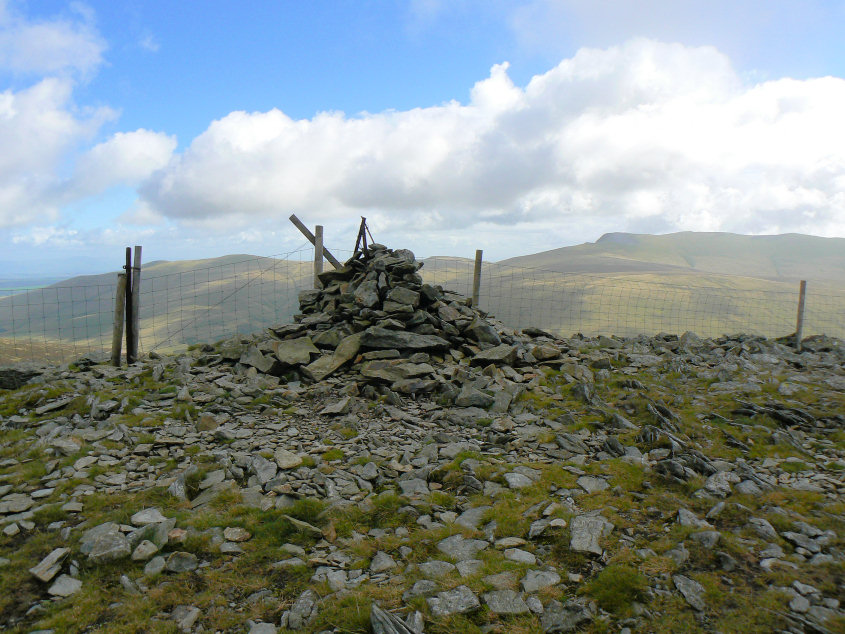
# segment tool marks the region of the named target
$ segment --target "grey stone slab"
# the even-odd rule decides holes
[[[503,590],[497,590],[483,594],[482,598],[490,611],[496,614],[511,615],[525,614],[530,611],[528,606],[518,593],[508,588]]]
[[[451,590],[439,593],[434,597],[426,599],[433,616],[441,617],[472,612],[480,608],[480,603],[477,596],[466,585],[462,585]]]

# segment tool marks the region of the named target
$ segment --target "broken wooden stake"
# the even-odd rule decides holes
[[[311,243],[311,244],[316,246],[316,238],[306,226],[297,218],[295,214],[291,214],[289,219]],[[337,269],[341,268],[342,264],[323,246],[323,254],[328,261]]]

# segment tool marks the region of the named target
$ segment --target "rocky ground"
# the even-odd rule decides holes
[[[113,368],[91,357],[63,367],[0,369],[0,627],[17,632],[417,632],[836,632],[845,630],[845,483],[845,344],[821,336],[807,339],[800,354],[781,342],[743,335],[704,341],[691,334],[628,338],[558,338],[534,328],[515,333],[447,291],[422,284],[413,254],[373,245],[368,255],[322,276],[323,289],[301,293],[297,323],[168,356],[150,354],[129,368]]]

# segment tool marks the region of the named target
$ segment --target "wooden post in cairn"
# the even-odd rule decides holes
[[[806,291],[806,281],[801,279],[799,290],[799,298],[797,315],[797,319],[795,339],[795,347],[797,352],[801,352],[801,343],[803,336],[804,314]]]
[[[323,225],[316,225],[315,229],[314,254],[314,288],[317,289],[321,288],[321,284],[318,276],[323,272],[323,251],[324,247],[323,242]]]
[[[476,250],[473,279],[472,294],[471,303],[474,308],[478,307],[480,293],[481,273],[482,260],[483,250]]]

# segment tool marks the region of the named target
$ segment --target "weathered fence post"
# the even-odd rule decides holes
[[[124,267],[126,280],[125,283],[125,329],[125,338],[127,359],[127,363],[131,363],[130,358],[132,347],[132,331],[131,327],[132,319],[132,262],[132,254],[131,247],[126,247],[126,263]]]
[[[132,325],[133,337],[132,335],[133,346],[131,350],[132,356],[131,364],[138,360],[140,312],[140,295],[142,246],[134,246],[134,256],[132,282]]]
[[[288,218],[312,244],[315,244],[315,237],[311,232],[298,218],[294,213]],[[323,246],[323,254],[325,257],[336,269],[340,269],[343,265]]]
[[[795,343],[796,351],[801,352],[801,343],[803,336],[804,314],[806,290],[806,281],[801,279],[799,290],[799,298],[797,314],[797,319],[795,339]]]
[[[314,288],[317,289],[321,288],[321,284],[318,277],[323,271],[323,225],[316,225],[315,229],[314,254]]]
[[[115,304],[111,358],[111,364],[119,368],[121,364],[121,356],[124,321],[124,315],[126,284],[126,273],[118,273]]]
[[[472,294],[472,306],[477,307],[479,302],[481,275],[482,258],[483,250],[476,250],[473,279]]]

